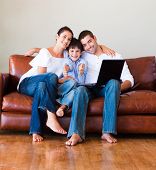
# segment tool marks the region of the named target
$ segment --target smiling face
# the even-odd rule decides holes
[[[56,41],[59,47],[63,49],[66,49],[69,45],[71,41],[73,36],[72,33],[66,30],[64,31],[58,35],[57,33],[57,36]]]
[[[70,48],[68,51],[69,55],[72,60],[72,61],[76,61],[80,58],[81,54],[81,50],[77,47],[73,48]]]
[[[98,46],[95,35],[94,37],[92,37],[89,35],[88,35],[81,39],[81,42],[85,51],[90,53],[95,54]]]

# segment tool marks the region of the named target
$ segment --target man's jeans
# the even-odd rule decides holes
[[[47,116],[47,110],[54,113],[56,112],[56,102],[58,86],[58,76],[52,73],[44,73],[46,74],[42,74],[26,78],[21,82],[19,88],[19,92],[33,97],[32,112],[31,120],[30,125],[30,134],[36,133],[38,134],[42,134],[43,132],[43,128],[46,122]],[[62,92],[65,96],[65,92],[69,92],[75,85],[73,81],[70,82],[72,83],[67,83],[67,85],[69,85],[64,88],[61,89],[66,89],[66,91],[61,90],[63,91]]]
[[[119,81],[113,79],[109,81],[108,81],[106,85],[102,87],[97,87],[89,88],[90,98],[93,97],[100,97],[100,96],[104,97],[103,117],[102,126],[102,133],[108,133],[117,134],[117,111],[119,102],[120,94],[120,85]]]

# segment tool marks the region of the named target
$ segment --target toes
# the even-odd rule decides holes
[[[41,142],[43,140],[43,136],[42,138],[41,136],[37,134],[33,134],[33,142]]]
[[[117,141],[117,139],[116,139],[109,134],[103,134],[101,138],[101,139],[105,140],[110,143],[116,143]]]
[[[72,142],[73,141],[68,140],[65,144],[69,146],[71,146]]]

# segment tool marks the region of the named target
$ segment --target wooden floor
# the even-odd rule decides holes
[[[142,136],[138,135],[126,135],[118,136],[118,144],[109,144],[101,140],[99,135],[87,134],[87,138],[85,142],[76,146],[72,147],[68,147],[64,145],[66,138],[65,136],[57,135],[46,136],[46,140],[41,143],[35,144],[31,142],[31,137],[25,133],[0,133],[0,170],[156,170],[156,135],[146,135]]]

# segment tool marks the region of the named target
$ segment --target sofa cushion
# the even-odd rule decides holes
[[[156,88],[156,78],[155,80],[156,71],[155,58],[154,56],[144,57],[130,59],[126,59],[126,61],[129,67],[130,71],[134,78],[135,82],[135,83],[132,89],[135,90],[155,90]]]
[[[29,63],[33,58],[32,56],[16,55],[12,55],[11,57],[10,55],[9,62],[9,70],[10,78],[9,82],[10,80],[9,84],[13,85],[9,88],[12,89],[9,91],[15,91],[17,87],[17,85],[21,76],[28,71],[31,67],[29,64]]]
[[[148,90],[136,90],[138,91],[133,91],[125,93],[120,96],[120,101],[118,111],[118,115],[155,115],[156,113],[156,103],[155,105],[156,97],[156,92],[155,92]],[[101,96],[100,98],[97,98],[90,101],[88,108],[88,112],[87,114],[91,116],[95,116],[99,115],[99,117],[102,113],[104,100]]]
[[[9,94],[4,96],[3,98],[2,109],[4,111],[20,112],[31,113],[32,101],[32,97],[21,94],[17,92],[13,92]]]
[[[120,98],[120,102],[118,111],[121,116],[121,114],[130,115],[134,115],[138,114],[143,115],[155,115],[156,113],[156,102],[155,104],[156,98],[156,92],[148,90],[136,90],[138,91],[133,91],[123,94]]]

